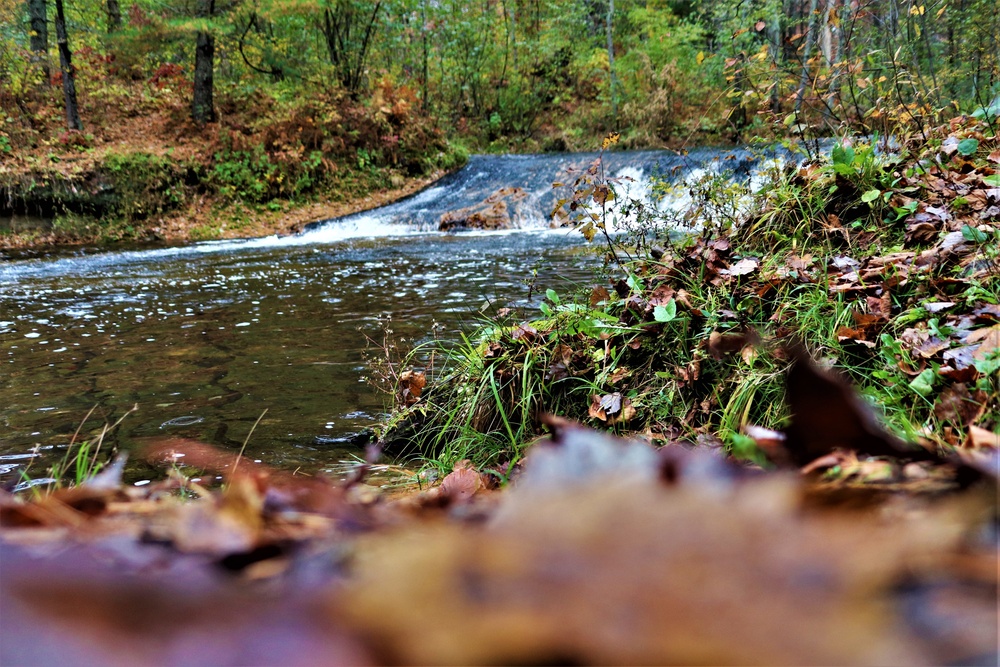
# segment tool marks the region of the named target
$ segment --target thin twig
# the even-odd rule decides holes
[[[89,419],[90,417],[97,408],[99,404],[95,404],[88,412],[84,419],[79,425],[74,433],[69,444],[68,443],[68,448],[71,448],[75,442],[82,428]]]
[[[240,451],[237,456],[232,470],[229,477],[234,478],[234,477],[242,456],[253,433],[257,426],[268,411],[266,407],[259,417],[258,417],[243,443]]]
[[[139,407],[137,403],[125,413],[110,427],[105,424],[97,441],[97,445],[93,454],[91,462],[88,467],[85,478],[89,478],[94,471],[96,465],[98,454],[103,443],[103,440],[106,433],[114,429],[122,423],[126,417],[134,412],[138,411]]]

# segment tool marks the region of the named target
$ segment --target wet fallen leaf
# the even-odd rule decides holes
[[[820,369],[802,348],[793,348],[790,352],[794,360],[786,379],[786,400],[792,416],[786,431],[786,450],[791,462],[801,467],[839,448],[875,456],[899,457],[921,460],[940,458],[928,451],[909,447],[882,427],[870,409],[841,378],[831,372]]]
[[[441,489],[450,499],[456,502],[466,502],[486,487],[481,474],[474,469],[470,461],[462,460],[455,464],[453,471],[446,476],[442,482]]]

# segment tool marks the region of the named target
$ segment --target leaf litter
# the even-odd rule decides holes
[[[749,430],[781,466],[770,471],[725,457],[719,450],[621,440],[559,418],[546,418],[552,435],[536,443],[510,485],[502,490],[464,460],[434,488],[396,499],[366,491],[361,474],[341,485],[249,464],[235,470],[232,455],[183,438],[156,438],[145,451],[151,461],[184,460],[226,477],[222,490],[195,489],[195,499],[179,500],[175,491],[197,486],[177,475],[141,488],[109,484],[109,479],[27,500],[6,495],[0,498],[4,664],[348,664],[975,664],[997,658],[997,478],[899,441],[882,428],[847,384],[795,349],[789,380],[795,418],[783,434],[763,429]],[[860,476],[885,481],[899,465],[919,465],[935,481],[920,492],[900,493],[889,484],[880,494],[815,477],[816,463],[853,467]],[[970,449],[997,451],[996,436],[979,429],[970,431]]]

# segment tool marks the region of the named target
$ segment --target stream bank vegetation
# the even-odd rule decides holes
[[[897,436],[922,452],[968,451],[996,441],[1000,430],[1000,149],[996,134],[997,110],[988,108],[979,118],[958,117],[919,136],[839,140],[814,157],[764,164],[753,182],[738,183],[729,172],[703,174],[694,183],[660,183],[660,194],[676,203],[659,213],[638,201],[615,198],[625,185],[604,176],[598,162],[561,188],[570,191],[557,213],[570,217],[589,240],[599,235],[607,257],[606,280],[568,297],[549,289],[537,312],[504,308],[455,349],[441,350],[435,341],[412,352],[417,361],[435,347],[434,368],[414,368],[398,376],[397,408],[381,435],[386,449],[420,457],[445,471],[464,458],[505,478],[531,441],[543,433],[544,415],[553,414],[619,434],[638,435],[658,445],[685,442],[720,447],[737,457],[768,466],[772,435],[787,426],[789,413],[785,384],[789,363],[803,348],[855,385]],[[848,456],[812,464],[833,476],[886,481],[903,479],[903,469],[922,476],[926,471]]]
[[[0,219],[7,219],[0,244],[129,240],[197,239],[294,231],[299,225],[373,203],[363,198],[378,192],[407,193],[433,175],[458,166],[469,152],[586,151],[594,138],[618,130],[624,148],[692,146],[798,137],[810,139],[855,131],[863,135],[934,126],[950,116],[988,105],[997,95],[1000,18],[991,0],[951,3],[731,0],[687,1],[502,0],[478,3],[413,0],[262,0],[248,4],[140,0],[97,4],[2,0],[0,6]]]

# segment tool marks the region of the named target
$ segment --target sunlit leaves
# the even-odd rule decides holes
[[[654,306],[653,315],[655,321],[663,323],[670,322],[676,318],[677,310],[676,300],[672,299],[665,305]]]
[[[934,383],[936,376],[935,370],[932,368],[925,369],[910,382],[909,386],[915,392],[921,396],[926,397],[930,396],[934,391]]]
[[[870,204],[878,198],[881,193],[881,191],[877,189],[871,189],[861,194],[861,201]]]

